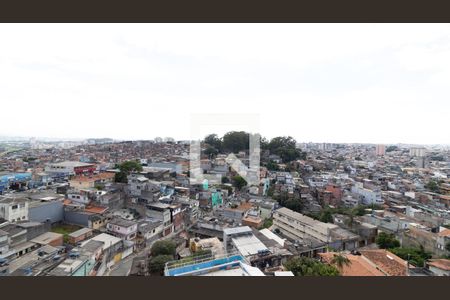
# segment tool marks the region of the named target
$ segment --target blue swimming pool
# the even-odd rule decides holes
[[[229,263],[234,262],[238,263],[244,260],[242,256],[238,255],[233,255],[233,256],[216,259],[209,261],[199,263],[180,267],[179,268],[169,269],[166,276],[176,276],[181,274],[188,273],[193,271],[211,268],[225,264]]]

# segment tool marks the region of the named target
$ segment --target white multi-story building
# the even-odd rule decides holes
[[[21,198],[8,198],[0,198],[0,217],[10,222],[24,221],[28,220],[28,200]]]
[[[54,163],[50,163],[46,165],[45,170],[46,173],[53,175],[55,174],[60,175],[64,174],[65,175],[79,175],[87,173],[93,173],[96,169],[95,165],[94,164],[86,163],[75,161],[63,161],[65,162]]]
[[[8,233],[0,229],[0,258],[2,258],[6,257],[10,255],[15,252],[10,251],[9,245],[10,243],[10,239]]]
[[[412,147],[414,148],[410,148],[410,156],[417,157],[421,157],[425,156],[426,152],[426,149],[422,147]]]
[[[320,222],[309,217],[286,208],[282,207],[274,212],[273,217],[273,226],[280,231],[282,235],[295,241],[306,242],[311,243],[311,248],[315,243],[317,247],[317,243],[326,244],[332,248],[339,250],[351,250],[356,248],[358,244],[358,236],[334,224]]]
[[[137,223],[133,221],[127,220],[121,218],[117,218],[112,220],[107,224],[107,229],[109,233],[111,233],[115,236],[121,237],[121,238],[126,240],[130,240],[135,238],[137,233]]]
[[[273,219],[273,223],[274,227],[279,229],[284,235],[294,240],[305,239],[312,237],[319,241],[326,243],[331,241],[330,231],[339,227],[333,224],[325,223],[315,220],[309,217],[283,207],[274,212]]]
[[[382,205],[384,202],[381,196],[381,191],[377,189],[372,190],[372,189],[365,188],[363,187],[363,183],[358,182],[351,188],[351,192],[360,196],[362,204],[369,205],[375,204]]]

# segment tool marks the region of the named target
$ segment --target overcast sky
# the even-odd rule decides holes
[[[446,24],[0,24],[0,135],[75,138],[108,137],[120,139],[152,139],[158,136],[191,139],[191,114],[218,113],[258,114],[261,134],[269,138],[280,135],[290,135],[302,142],[437,143],[450,145],[450,25]],[[229,130],[240,130],[242,123],[236,122]]]

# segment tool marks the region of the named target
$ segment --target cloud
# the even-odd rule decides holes
[[[157,136],[172,136],[178,139],[190,139],[190,114],[235,112],[260,114],[262,134],[268,136],[291,135],[299,141],[449,143],[448,137],[441,134],[450,113],[448,83],[450,72],[450,26],[446,24],[1,24],[0,29],[0,102],[3,108],[0,135],[13,135],[72,137],[108,137],[134,139],[151,139]]]

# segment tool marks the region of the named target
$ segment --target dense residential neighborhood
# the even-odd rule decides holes
[[[110,139],[91,139],[80,141],[5,140],[0,142],[0,275],[7,276],[450,276],[450,149],[443,146],[301,143],[290,137],[261,138],[259,184],[250,185],[226,160],[231,153],[248,167],[250,161],[249,134],[245,132],[230,132],[221,137],[211,133],[201,143],[200,172],[220,178],[220,183],[207,182],[195,183],[191,182],[190,141],[176,141],[170,138],[157,138],[151,141],[117,141]]]

